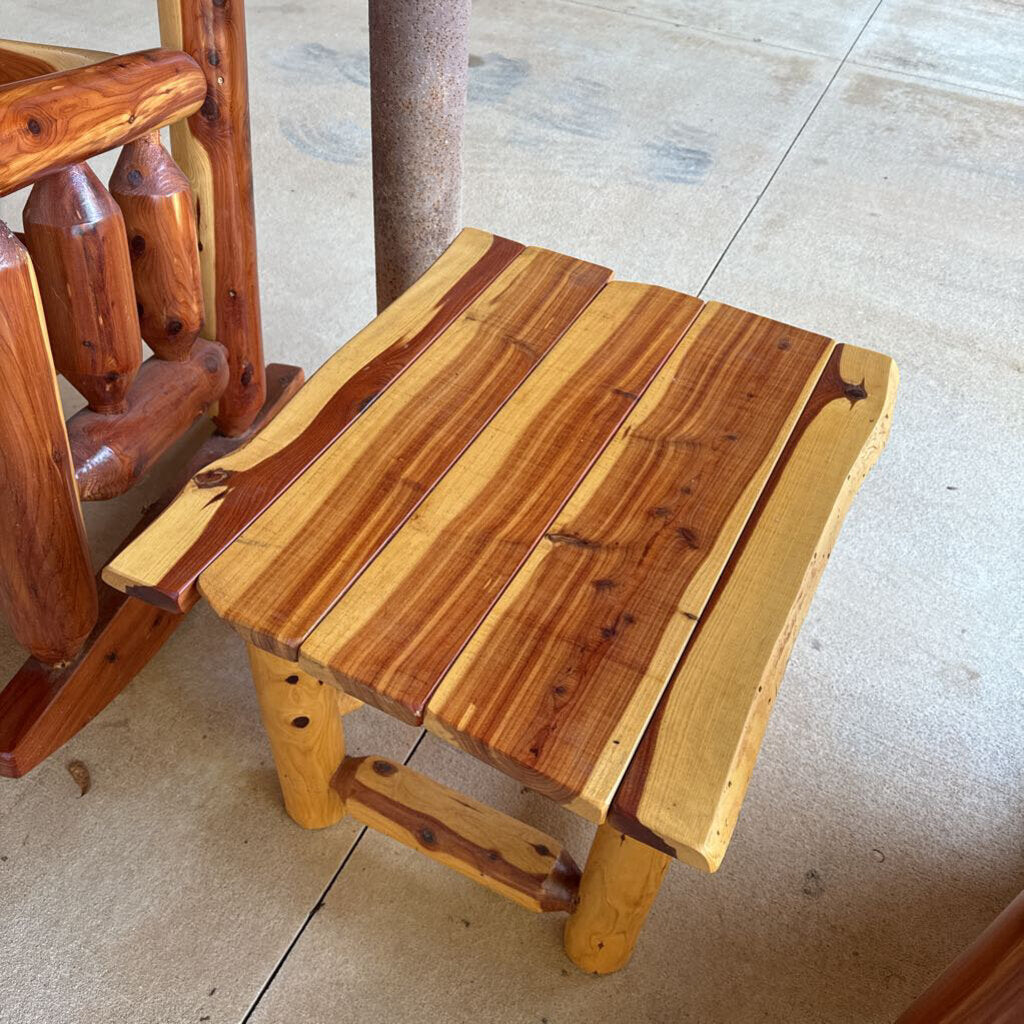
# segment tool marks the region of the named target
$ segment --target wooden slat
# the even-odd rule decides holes
[[[109,59],[112,53],[6,39],[0,39],[0,84],[6,84],[59,71],[68,70]]]
[[[302,646],[301,661],[317,678],[332,678],[354,695],[412,724],[420,721],[429,695],[500,593],[690,325],[702,305],[699,300],[653,286],[613,282],[607,285],[548,357],[514,395],[398,533]]]
[[[718,868],[732,834],[777,690],[794,641],[850,503],[887,440],[898,377],[895,365],[888,357],[842,344],[835,349],[746,528],[617,793],[608,819],[616,828],[709,872]]]
[[[199,596],[194,584],[200,572],[275,499],[413,362],[524,249],[520,244],[473,229],[464,229],[433,267],[411,288],[336,353],[318,371],[276,419],[241,449],[203,469],[187,486],[165,514],[103,570],[107,583],[160,607],[176,611],[188,610]]]
[[[467,646],[427,706],[427,727],[591,820],[602,821],[621,777],[693,628],[831,350],[829,339],[714,303],[703,313]]]
[[[609,270],[542,249],[527,249],[466,312],[350,430],[200,576],[199,587],[215,611],[258,647],[292,659],[310,632],[600,290],[610,275]]]
[[[578,866],[557,840],[530,826],[444,786],[408,767],[377,757],[345,758],[332,783],[344,802],[345,814],[448,867],[533,912],[572,911],[581,878]]]

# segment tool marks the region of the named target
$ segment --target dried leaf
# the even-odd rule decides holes
[[[80,796],[84,796],[89,790],[91,785],[91,779],[89,771],[86,765],[82,761],[74,760],[68,763],[67,768],[72,777],[79,787],[80,791]]]

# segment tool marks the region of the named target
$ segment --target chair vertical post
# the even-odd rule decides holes
[[[97,598],[61,407],[36,281],[29,255],[7,226],[0,222],[0,472],[3,482],[0,494],[0,607],[19,642],[39,660],[50,665],[67,662],[78,652],[97,620]]]
[[[387,306],[421,276],[452,240],[461,226],[462,178],[462,144],[468,74],[468,43],[470,0],[406,0],[400,4],[369,0],[369,24],[374,218],[378,312]]]
[[[228,351],[230,378],[215,419],[221,432],[231,437],[244,433],[260,411],[266,396],[266,378],[263,358],[252,176],[244,5],[243,0],[158,0],[162,45],[187,52],[198,62],[207,79],[207,96],[199,112],[171,126],[172,156],[190,180],[194,195],[206,315],[203,336],[219,341]]]

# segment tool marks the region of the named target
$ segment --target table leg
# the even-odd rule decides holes
[[[344,814],[342,799],[329,783],[345,755],[341,712],[355,709],[350,705],[343,707],[339,702],[337,690],[302,671],[295,663],[247,644],[248,654],[261,712],[273,755],[287,812],[297,824],[310,830],[335,824]]]
[[[599,826],[590,851],[580,886],[578,907],[566,923],[564,941],[567,955],[583,970],[600,974],[612,973],[623,967],[629,960],[640,931],[656,895],[671,858],[663,853],[620,833],[609,824]]]
[[[462,141],[467,92],[470,0],[405,0],[397,3],[369,0],[369,25],[373,190],[378,310],[382,310],[421,276],[453,239],[461,225],[462,175]]]

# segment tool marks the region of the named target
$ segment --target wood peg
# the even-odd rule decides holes
[[[197,233],[190,182],[161,143],[158,130],[129,143],[122,150],[109,183],[111,193],[124,215],[142,337],[162,360],[185,361],[201,329],[204,313]]]
[[[87,164],[78,164],[40,180],[31,190],[23,215],[26,242],[36,268],[56,368],[83,395],[95,412],[116,413],[124,410],[125,395],[141,363],[141,346],[128,247],[121,210]]]
[[[27,251],[0,221],[0,480],[0,523],[0,607],[18,641],[40,661],[50,665],[66,662],[77,653],[97,619],[97,592],[92,573],[68,444],[36,281]]]

